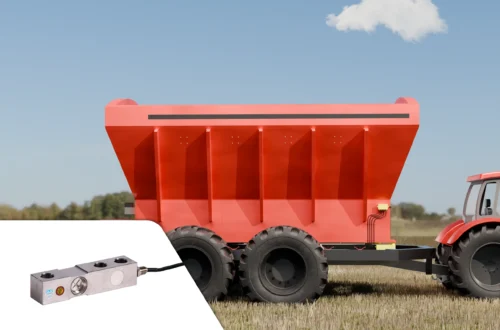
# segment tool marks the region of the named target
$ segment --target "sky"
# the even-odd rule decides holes
[[[131,98],[141,104],[334,103],[392,103],[400,96],[415,97],[421,106],[421,126],[393,196],[393,202],[407,201],[421,203],[430,211],[444,212],[450,206],[461,209],[467,187],[466,176],[500,169],[500,153],[496,146],[500,113],[500,46],[498,16],[500,2],[486,0],[474,6],[466,0],[359,0],[193,1],[127,0],[43,1],[1,0],[0,5],[0,147],[3,152],[0,164],[0,202],[20,207],[36,202],[40,204],[82,202],[97,194],[129,189],[104,128],[104,106],[115,98]]]

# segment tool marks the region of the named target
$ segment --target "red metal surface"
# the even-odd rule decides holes
[[[490,173],[485,173],[473,175],[468,177],[467,180],[467,182],[481,181],[483,180],[492,179],[496,179],[500,178],[500,172],[488,172]]]
[[[454,231],[463,226],[464,222],[463,220],[458,220],[448,225],[443,229],[441,231],[436,238],[435,241],[439,243],[446,244],[447,244],[448,239],[454,232]]]
[[[326,105],[140,105],[129,99],[116,100],[106,106],[105,123],[107,132],[136,201],[135,208],[136,218],[157,221],[166,232],[182,225],[198,225],[211,229],[228,242],[247,242],[253,235],[270,226],[289,225],[304,229],[323,243],[362,243],[367,241],[367,216],[377,212],[376,204],[389,202],[419,127],[419,105],[413,98],[399,98],[394,104]],[[203,119],[148,119],[151,114],[187,115],[226,114],[313,114],[326,115],[353,114],[368,117],[378,114],[408,114],[409,118],[331,118]],[[390,212],[384,218],[376,221],[374,239],[380,243],[392,242],[390,235]]]
[[[500,218],[485,218],[477,220],[466,223],[462,220],[459,220],[449,225],[443,229],[436,239],[437,242],[447,245],[452,245],[465,233],[474,227],[479,226],[489,223],[500,223]]]

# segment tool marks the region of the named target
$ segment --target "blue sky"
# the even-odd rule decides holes
[[[361,31],[341,32],[326,25],[326,16],[358,1],[188,1],[111,1],[55,1],[29,1],[13,0],[0,3],[0,98],[1,124],[0,201],[20,207],[35,202],[45,204],[54,201],[64,205],[72,201],[80,203],[96,194],[129,189],[104,129],[104,106],[114,98],[129,97],[141,103],[169,104],[224,103],[392,103],[400,96],[413,96],[421,103],[421,127],[394,195],[393,201],[414,201],[424,204],[429,210],[443,211],[450,206],[461,207],[466,187],[466,176],[480,172],[500,170],[500,155],[497,144],[500,100],[499,31],[497,20],[500,4],[492,1],[482,3],[481,10],[467,1],[434,1],[448,27],[447,33],[432,34],[417,42],[408,42],[381,26],[371,33]]]

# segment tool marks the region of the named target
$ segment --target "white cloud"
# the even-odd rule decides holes
[[[326,24],[329,26],[335,28],[339,31],[358,31],[373,32],[379,24],[401,36],[406,41],[414,42],[419,41],[431,33],[447,33],[447,24],[439,15],[437,6],[430,0],[363,0],[358,4],[344,7],[342,11],[339,15],[331,14],[327,15]]]

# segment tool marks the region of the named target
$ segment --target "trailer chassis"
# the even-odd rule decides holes
[[[449,270],[448,266],[434,263],[436,256],[436,249],[429,246],[405,245],[396,245],[394,249],[380,250],[376,250],[374,245],[369,245],[365,244],[360,247],[360,245],[328,244],[322,244],[324,251],[326,257],[329,265],[376,265],[408,270],[424,273],[428,275],[449,275]],[[234,260],[238,263],[245,244],[232,244]]]

